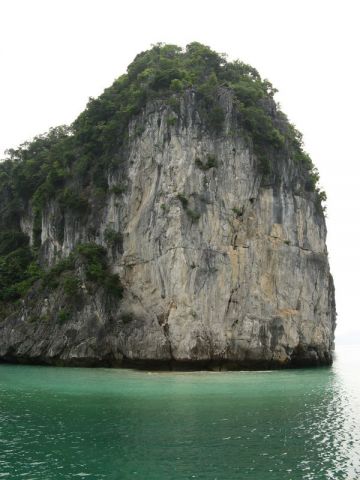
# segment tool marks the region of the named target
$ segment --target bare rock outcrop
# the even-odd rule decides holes
[[[117,365],[129,366],[260,368],[325,364],[331,364],[335,322],[334,288],[328,262],[325,219],[313,192],[306,191],[300,169],[291,157],[284,155],[275,162],[271,173],[263,174],[250,142],[239,133],[233,109],[233,95],[225,87],[218,93],[225,113],[224,129],[221,135],[214,135],[205,128],[198,113],[195,93],[189,88],[182,96],[177,113],[160,101],[148,102],[145,109],[129,124],[129,146],[120,168],[114,170],[108,178],[109,192],[102,207],[83,220],[68,213],[62,218],[56,201],[49,203],[42,215],[41,249],[44,262],[51,265],[70,254],[79,242],[94,241],[106,248],[111,271],[119,275],[123,288],[122,299],[110,299],[104,291],[89,292],[84,285],[76,307],[63,321],[53,321],[63,304],[63,294],[59,289],[44,296],[34,287],[17,311],[0,323],[0,357],[4,360],[69,365]],[[22,219],[21,227],[31,235],[32,213]],[[111,248],[105,234],[110,231],[117,233],[119,242]],[[63,233],[59,240],[59,221]]]

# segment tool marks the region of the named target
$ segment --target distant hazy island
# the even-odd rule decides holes
[[[59,126],[10,152],[0,166],[0,359],[4,361],[88,366],[102,365],[177,368],[263,368],[331,364],[336,312],[333,285],[326,248],[326,228],[322,204],[326,195],[317,187],[318,172],[302,147],[302,137],[273,100],[275,88],[252,67],[239,61],[232,62],[196,41],[185,48],[160,44],[138,55],[127,69],[98,99],[92,99],[71,126]]]

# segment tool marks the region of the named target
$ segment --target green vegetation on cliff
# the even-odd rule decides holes
[[[93,243],[79,244],[69,256],[59,261],[49,270],[42,269],[37,261],[36,251],[29,248],[29,240],[27,236],[21,233],[8,231],[0,234],[0,320],[4,318],[17,306],[16,302],[24,296],[32,285],[37,281],[37,294],[46,297],[57,288],[61,288],[67,302],[71,306],[75,301],[80,301],[81,285],[91,293],[95,293],[99,288],[103,288],[104,292],[110,296],[120,298],[122,294],[122,288],[118,275],[110,272],[108,265],[106,249],[99,245]]]
[[[291,154],[310,174],[314,189],[317,180],[310,157],[303,151],[301,134],[286,120],[285,115],[276,110],[273,96],[276,91],[268,80],[263,80],[255,69],[239,61],[227,62],[226,57],[197,42],[188,45],[185,50],[173,45],[158,45],[138,55],[130,65],[127,74],[120,76],[98,99],[90,99],[86,108],[69,128],[64,126],[51,129],[47,134],[41,135],[15,149],[8,150],[8,159],[0,166],[0,185],[7,199],[5,211],[1,212],[2,221],[19,213],[29,199],[36,208],[41,208],[49,198],[58,196],[64,208],[86,210],[87,202],[83,193],[90,185],[94,191],[108,189],[106,178],[107,170],[121,161],[121,149],[128,141],[128,126],[130,121],[149,101],[159,99],[168,103],[176,112],[182,93],[191,88],[198,97],[199,113],[205,125],[215,134],[221,134],[225,115],[219,101],[219,88],[227,88],[234,92],[239,125],[251,140],[255,152],[267,168],[271,168],[270,162],[272,151],[286,148]]]
[[[121,76],[96,99],[90,98],[86,108],[71,125],[53,128],[47,133],[8,151],[8,156],[0,165],[0,228],[2,232],[0,240],[0,304],[21,298],[31,285],[44,274],[39,266],[39,248],[41,244],[41,220],[44,207],[51,199],[55,199],[62,215],[69,212],[79,218],[89,215],[94,205],[101,205],[109,188],[107,179],[109,172],[125,160],[129,139],[129,123],[150,102],[158,101],[168,106],[173,113],[168,119],[167,128],[176,128],[182,99],[189,92],[195,95],[199,115],[205,130],[214,136],[240,135],[247,139],[249,146],[257,156],[260,172],[264,177],[272,175],[276,170],[274,162],[283,157],[291,157],[302,175],[304,192],[314,192],[319,206],[326,196],[317,186],[318,174],[309,157],[303,150],[301,135],[278,108],[273,98],[276,91],[268,80],[263,80],[254,68],[239,61],[229,62],[226,57],[197,42],[193,42],[183,50],[179,46],[159,44],[139,54],[129,66],[126,74]],[[91,263],[85,268],[88,279],[104,282],[109,290],[121,291],[116,279],[104,274],[106,252],[95,254],[89,245],[77,249],[78,258],[92,258]],[[233,92],[237,131],[224,132],[225,113],[220,102],[223,91]],[[29,247],[29,238],[20,232],[20,218],[30,210],[33,217],[33,246]],[[219,167],[216,158],[196,159],[196,166],[203,171]],[[112,247],[121,241],[116,232],[107,230],[105,242]],[[77,288],[77,282],[69,277],[63,287],[69,291]],[[111,193],[122,195],[125,186],[111,186]],[[200,214],[187,208],[187,212],[195,221]],[[138,126],[135,133],[140,136],[143,130]]]

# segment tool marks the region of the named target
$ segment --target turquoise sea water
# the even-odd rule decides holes
[[[170,480],[191,479],[224,480],[247,479],[266,480],[317,479],[356,480],[360,478],[360,401],[359,346],[340,349],[333,367],[320,369],[264,372],[186,373],[150,373],[125,370],[64,368],[0,365],[0,479],[50,480],[55,479],[122,479]]]

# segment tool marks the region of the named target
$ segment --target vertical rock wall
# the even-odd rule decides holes
[[[160,102],[152,103],[130,126],[130,146],[124,162],[109,178],[109,186],[122,185],[123,194],[110,193],[103,208],[85,219],[61,214],[56,203],[49,204],[42,221],[42,248],[44,262],[51,265],[60,257],[68,255],[78,242],[95,241],[106,246],[105,231],[109,229],[121,233],[122,243],[119,248],[108,248],[108,255],[114,272],[118,273],[125,288],[123,299],[108,307],[103,296],[89,297],[76,315],[63,325],[33,325],[26,321],[26,305],[21,315],[14,315],[0,326],[0,355],[4,358],[75,364],[144,364],[227,365],[234,368],[330,363],[335,323],[334,289],[328,263],[325,220],[313,194],[304,190],[300,171],[290,158],[273,159],[273,173],[264,178],[248,143],[238,131],[230,91],[223,90],[221,101],[226,114],[224,134],[215,136],[204,127],[197,110],[194,92],[187,91],[176,113]],[[56,310],[59,299],[55,294],[48,300],[50,311]],[[22,221],[23,229],[30,232],[29,218]]]

